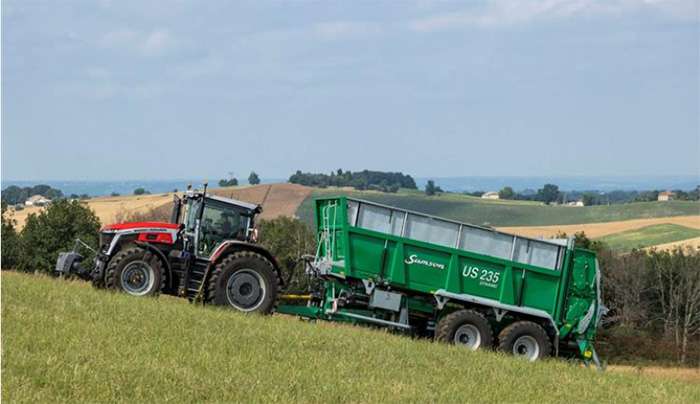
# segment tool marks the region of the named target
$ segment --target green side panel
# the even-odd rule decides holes
[[[349,238],[349,248],[352,253],[353,259],[352,265],[346,269],[346,276],[351,276],[366,279],[374,279],[383,276],[387,271],[387,267],[393,262],[396,249],[396,242],[360,234],[353,233]]]

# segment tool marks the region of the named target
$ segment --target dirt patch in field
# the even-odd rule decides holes
[[[631,374],[636,374],[641,376],[677,380],[700,384],[700,368],[683,368],[649,367],[641,367],[617,365],[611,365],[606,368],[610,371],[615,372]]]
[[[596,238],[624,231],[636,229],[652,225],[665,224],[676,224],[692,228],[700,229],[700,216],[676,216],[672,217],[666,217],[609,222],[571,225],[533,226],[499,227],[498,230],[529,237],[537,237],[550,238],[563,231],[569,235],[573,235],[577,232],[584,231],[587,236],[591,238]]]
[[[312,193],[312,188],[307,187],[300,185],[283,183],[285,184],[266,184],[253,186],[243,187],[221,188],[212,190],[212,193],[222,196],[262,205],[263,211],[260,217],[263,219],[271,219],[280,216],[294,217],[299,205]]]

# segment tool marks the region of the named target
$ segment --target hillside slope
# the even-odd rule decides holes
[[[478,353],[363,328],[324,323],[311,324],[285,316],[263,317],[242,315],[228,310],[190,305],[173,298],[141,299],[92,289],[88,285],[35,276],[2,272],[2,329],[2,399],[11,402],[101,402],[108,401],[141,402],[166,401],[189,402],[459,402],[696,402],[700,400],[698,385],[621,374],[599,373],[558,360],[532,364],[491,353]]]

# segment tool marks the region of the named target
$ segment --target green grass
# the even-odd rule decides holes
[[[684,240],[691,238],[700,237],[700,230],[674,224],[659,224],[621,232],[599,238],[598,240],[604,242],[611,248],[615,250],[630,250],[634,248],[641,248],[661,244]]]
[[[550,206],[535,202],[524,201],[487,200],[459,194],[443,194],[439,196],[427,196],[421,192],[403,190],[396,194],[374,192],[346,191],[336,189],[315,190],[313,195],[301,204],[297,212],[299,217],[308,222],[312,221],[312,197],[343,194],[384,204],[417,211],[473,224],[488,224],[494,226],[523,226],[594,223],[645,218],[692,215],[700,215],[700,203],[690,201],[644,202],[584,207]]]
[[[557,360],[531,364],[494,353],[477,353],[364,328],[325,323],[309,323],[285,316],[262,317],[242,315],[228,310],[190,305],[172,298],[142,299],[92,289],[86,284],[15,273],[3,272],[2,277],[2,399],[11,402],[206,402],[629,402],[700,402],[700,390],[696,385],[623,374],[599,373]]]

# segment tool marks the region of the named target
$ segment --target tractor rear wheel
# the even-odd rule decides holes
[[[241,251],[227,255],[215,268],[208,285],[207,301],[217,305],[229,306],[242,312],[259,313],[266,314],[272,311],[276,302],[278,287],[278,279],[271,262],[261,255],[250,251]]]
[[[154,296],[158,295],[164,286],[165,276],[163,265],[159,258],[143,248],[132,247],[124,249],[116,254],[109,262],[107,266],[105,280],[105,287],[122,291],[133,296]]]
[[[531,362],[536,361],[551,355],[552,348],[552,344],[549,337],[543,327],[531,321],[518,321],[511,324],[502,330],[499,335],[499,350],[527,360]]]
[[[486,349],[491,349],[493,342],[493,331],[487,319],[479,312],[472,310],[458,310],[444,317],[438,322],[435,333],[435,338],[437,341],[449,343],[465,347],[471,350]]]

